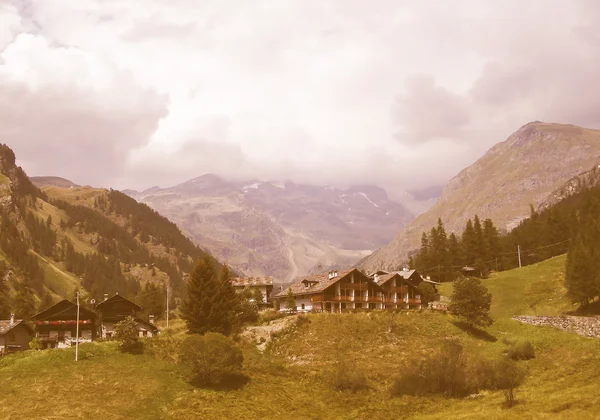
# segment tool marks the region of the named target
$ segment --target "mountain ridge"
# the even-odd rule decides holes
[[[390,199],[385,189],[372,185],[353,186],[343,189],[335,187],[298,184],[291,181],[280,182],[256,180],[242,181],[227,181],[215,174],[206,174],[168,188],[153,188],[137,193],[127,190],[133,197],[172,219],[199,244],[247,275],[269,275],[285,282],[305,273],[343,266],[351,265],[390,239],[390,232],[402,226],[412,218],[412,213],[402,205]]]
[[[397,267],[403,263],[411,252],[419,247],[421,234],[435,226],[438,218],[442,220],[448,232],[460,233],[467,220],[477,214],[482,218],[491,218],[500,229],[510,230],[530,214],[530,204],[537,208],[555,190],[572,178],[592,167],[600,158],[600,130],[589,129],[567,124],[555,124],[536,121],[524,125],[506,139],[490,148],[480,159],[460,172],[446,184],[440,197],[431,209],[420,215],[407,226],[389,243],[361,261],[359,265],[368,270]]]

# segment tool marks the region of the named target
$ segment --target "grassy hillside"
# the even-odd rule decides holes
[[[29,352],[0,359],[0,383],[5,384],[3,403],[0,407],[0,418],[53,418],[68,415],[77,418],[129,419],[194,418],[207,419],[234,418],[257,419],[309,418],[332,419],[388,419],[392,418],[461,419],[531,419],[535,418],[592,419],[600,417],[600,341],[549,328],[524,325],[510,320],[512,314],[558,314],[570,308],[561,285],[564,257],[558,257],[537,265],[502,273],[484,282],[494,296],[493,313],[496,321],[485,336],[470,334],[457,326],[452,316],[432,312],[388,314],[383,312],[311,315],[271,343],[264,354],[259,353],[251,343],[242,343],[245,358],[244,369],[251,379],[241,390],[225,391],[195,389],[185,383],[177,366],[148,355],[132,356],[118,353],[114,343],[96,343],[82,346],[83,360],[75,364],[73,350]],[[536,351],[536,359],[520,362],[528,371],[526,382],[517,392],[518,404],[510,410],[502,407],[502,392],[485,392],[477,399],[460,399],[409,397],[390,398],[389,389],[394,379],[401,375],[406,364],[424,357],[448,338],[458,339],[468,354],[489,358],[499,357],[506,349],[503,339],[532,341]],[[348,369],[365,371],[370,388],[355,394],[336,391],[332,385],[335,365],[344,362]],[[184,325],[180,321],[173,326],[177,337],[184,338]],[[443,292],[450,293],[450,285],[442,285]]]

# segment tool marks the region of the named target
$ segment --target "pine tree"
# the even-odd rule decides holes
[[[288,290],[286,298],[286,309],[291,312],[295,312],[297,309],[297,305],[292,291],[289,287]]]
[[[592,270],[593,264],[589,250],[586,247],[580,235],[573,240],[567,255],[565,282],[568,294],[572,301],[579,303],[583,305],[587,304],[591,298],[590,293],[591,280],[595,274]]]
[[[206,256],[199,260],[192,272],[186,287],[186,296],[181,308],[182,317],[186,322],[189,332],[203,334],[207,332],[216,332],[228,335],[234,326],[236,306],[231,304],[236,300],[235,292],[232,286],[227,287],[223,279],[227,273],[223,274],[218,279],[212,257]]]

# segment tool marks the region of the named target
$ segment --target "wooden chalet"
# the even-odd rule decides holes
[[[21,319],[15,319],[14,314],[11,314],[10,320],[0,320],[0,356],[29,349],[29,343],[34,336],[34,330]]]
[[[236,291],[240,293],[247,289],[254,293],[257,289],[262,295],[262,301],[256,303],[262,306],[270,306],[271,299],[273,290],[273,279],[269,277],[235,277],[230,280]]]
[[[32,317],[34,324],[36,335],[42,343],[43,348],[65,348],[75,344],[77,321],[77,305],[67,300],[63,300]],[[80,305],[79,314],[79,343],[93,341],[96,337],[97,329],[96,314]]]
[[[316,311],[339,312],[344,310],[361,308],[370,309],[379,309],[383,308],[382,288],[371,278],[355,269],[344,271],[331,271],[327,273],[308,276],[290,286],[296,302],[296,311]],[[286,310],[286,300],[288,293],[288,289],[283,289],[274,297],[278,310]]]
[[[379,271],[371,275],[374,281],[382,288],[385,305],[385,308],[398,308],[407,309],[412,308],[417,309],[421,309],[421,298],[419,289],[419,285],[423,283],[428,283],[432,285],[437,292],[437,283],[421,276],[416,270],[406,270],[391,272]]]
[[[153,322],[153,317],[148,321],[138,318],[137,314],[142,311],[142,307],[127,299],[117,294],[109,298],[105,293],[105,300],[95,306],[98,321],[100,336],[105,339],[110,339],[114,336],[115,325],[130,316],[134,318],[138,326],[138,330],[140,337],[151,337],[158,334],[158,329]]]

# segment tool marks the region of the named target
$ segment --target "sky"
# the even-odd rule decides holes
[[[396,197],[406,190],[423,190],[443,184],[521,126],[535,120],[600,128],[600,2],[569,0],[459,0],[455,1],[357,0],[0,0],[0,141],[12,147],[28,175],[54,175],[94,186],[143,189],[155,185],[167,187],[210,172],[232,180],[258,179],[341,186],[376,183]]]

